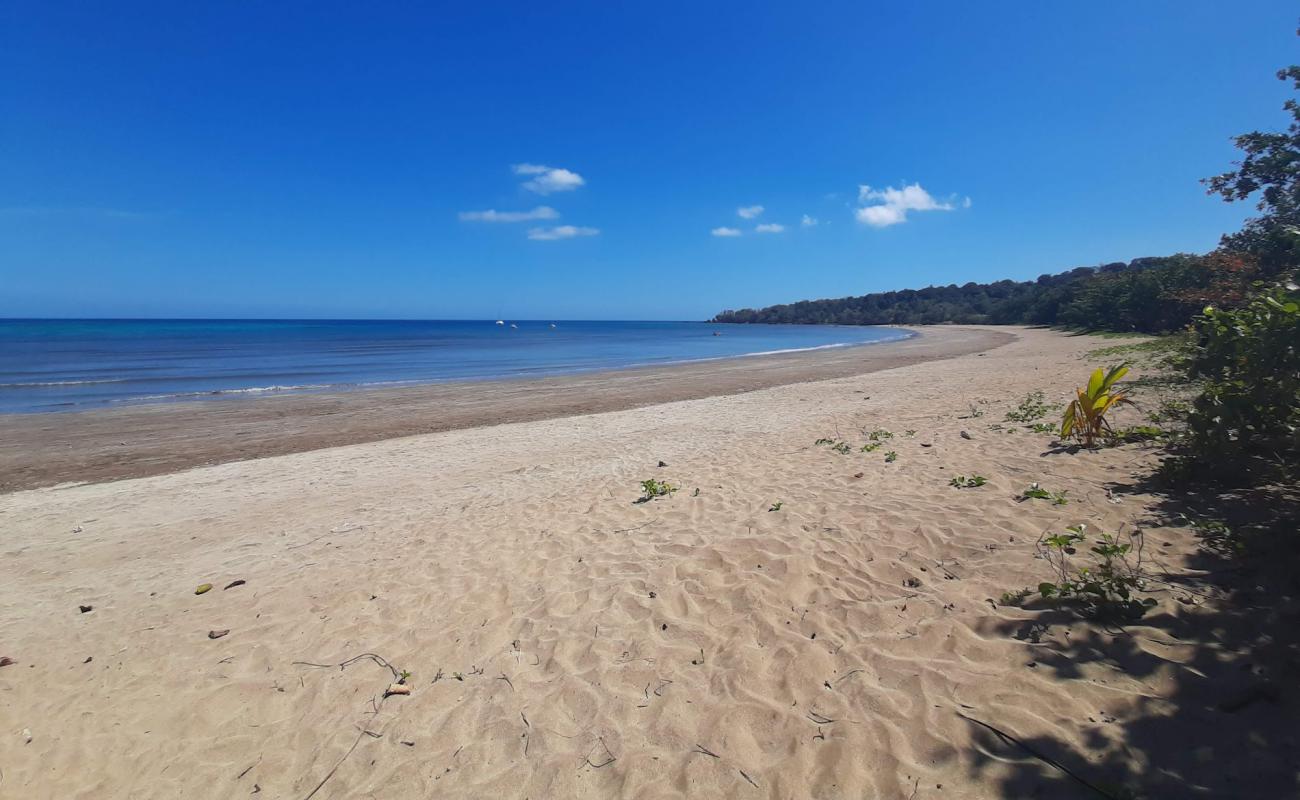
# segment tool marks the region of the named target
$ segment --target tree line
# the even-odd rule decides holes
[[[1257,258],[1245,252],[1217,251],[1208,255],[1180,254],[1163,257],[1148,257],[1044,275],[1032,281],[958,284],[869,294],[856,297],[803,301],[758,309],[726,310],[711,320],[718,323],[835,324],[844,325],[917,324],[1030,324],[1097,330],[1161,333],[1187,326],[1189,319],[1208,303],[1228,299],[1240,303],[1252,282],[1263,276]]]

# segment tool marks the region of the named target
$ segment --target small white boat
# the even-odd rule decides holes
[[[498,326],[504,326],[504,324],[505,324],[503,320],[497,320],[495,324]]]
[[[510,323],[510,328],[515,329],[519,328],[518,327],[516,324],[512,323],[511,325]]]
[[[549,327],[552,329],[558,328],[557,327],[557,325],[555,323],[551,323]]]

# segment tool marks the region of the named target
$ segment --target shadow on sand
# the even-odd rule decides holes
[[[1201,542],[1190,569],[1163,575],[1157,562],[1150,570],[1154,587],[1170,593],[1177,603],[1171,613],[1170,602],[1130,627],[1075,626],[1066,643],[1045,640],[1036,650],[1037,666],[1065,682],[1083,680],[1082,664],[1102,664],[1114,670],[1117,684],[1149,687],[1151,691],[1125,719],[1115,719],[1099,709],[1082,722],[1093,731],[1083,753],[1049,736],[1017,740],[977,722],[970,723],[978,746],[974,772],[1000,775],[1000,796],[1010,798],[1267,798],[1300,797],[1300,560],[1295,555],[1300,510],[1300,486],[1173,494],[1151,479],[1132,484],[1110,484],[1112,493],[1141,492],[1159,497],[1156,511],[1145,527],[1194,525]],[[1001,623],[1003,634],[1025,639],[1025,630],[1068,623],[1067,613],[1049,609],[1034,620]],[[1249,543],[1249,557],[1238,554],[1243,540]],[[1201,520],[1220,520],[1227,525],[1196,524]]]

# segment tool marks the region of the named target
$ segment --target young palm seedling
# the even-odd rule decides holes
[[[884,459],[886,463],[892,463],[897,459],[898,455],[896,451],[888,451],[885,455]]]
[[[783,501],[778,501],[770,505],[768,512],[775,512],[780,511],[783,506]]]
[[[1086,387],[1076,390],[1077,398],[1067,407],[1062,419],[1060,434],[1062,439],[1075,438],[1085,447],[1092,448],[1098,439],[1106,435],[1112,435],[1112,429],[1106,417],[1107,413],[1118,406],[1132,403],[1126,391],[1115,385],[1129,370],[1127,362],[1114,367],[1105,373],[1100,367],[1092,373]]]
[[[950,486],[958,488],[974,488],[982,486],[986,484],[987,480],[984,476],[976,475],[969,477],[960,475],[950,479]]]

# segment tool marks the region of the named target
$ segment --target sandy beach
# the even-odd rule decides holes
[[[1114,341],[1024,328],[945,327],[906,342],[834,352],[531,382],[121,409],[97,414],[6,418],[0,422],[4,578],[0,591],[0,707],[0,798],[211,798],[620,797],[904,798],[1099,797],[1137,777],[1152,797],[1285,797],[1296,777],[1284,759],[1296,735],[1251,701],[1225,714],[1216,704],[1250,691],[1252,673],[1235,662],[1212,595],[1193,589],[1197,539],[1141,487],[1158,456],[1144,444],[1070,453],[1003,417],[1031,390],[1061,403],[1096,363],[1084,354]],[[1141,623],[1121,629],[997,602],[1002,594],[1049,578],[1033,547],[1040,534],[1080,522],[1104,531],[1142,529],[1151,568],[1168,579],[1152,591],[1158,605]],[[1030,482],[1070,493],[1068,505],[1016,500]],[[664,498],[636,503],[650,477],[679,488]],[[860,452],[873,429],[893,433],[878,451]],[[951,488],[955,475],[988,477],[980,488]],[[823,437],[849,442],[847,455],[813,443]],[[406,671],[410,695],[384,693]]]
[[[462,428],[596,413],[744,392],[773,386],[852,375],[977,352],[1011,340],[1010,333],[991,329],[933,327],[919,329],[913,339],[884,346],[872,345],[572,375],[563,377],[448,383],[346,392],[291,393],[253,398],[145,404],[77,413],[0,415],[0,492],[72,482],[88,482],[163,474],[191,467]]]

